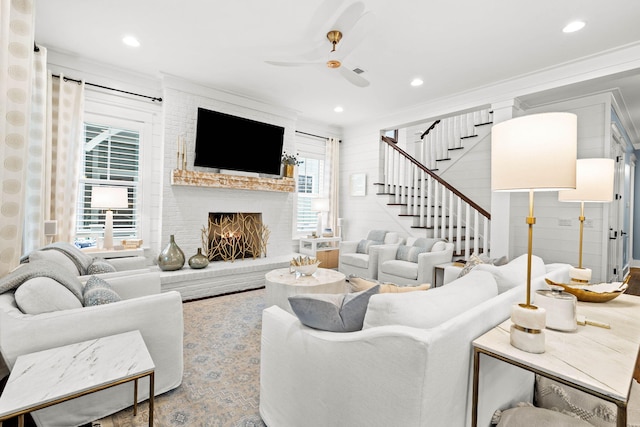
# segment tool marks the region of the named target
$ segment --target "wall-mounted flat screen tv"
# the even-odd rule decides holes
[[[202,167],[249,172],[272,175],[280,175],[284,133],[284,128],[279,126],[256,121],[198,107],[194,165]]]

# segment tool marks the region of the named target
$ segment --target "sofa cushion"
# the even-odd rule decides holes
[[[106,273],[116,272],[116,268],[109,262],[103,259],[96,258],[88,268],[87,271],[87,275],[103,274]]]
[[[83,290],[84,306],[92,306],[106,304],[121,301],[120,297],[112,288],[110,284],[101,278],[92,275],[87,281]]]
[[[418,262],[418,255],[421,253],[429,252],[429,249],[423,247],[413,246],[399,245],[396,254],[396,259],[416,263]]]
[[[493,275],[498,285],[499,294],[521,284],[526,283],[527,271],[527,253],[516,258],[505,265],[497,266],[482,263],[476,266],[474,270],[490,272]],[[539,257],[532,255],[531,268],[531,278],[542,276],[546,273],[546,269],[543,260]]]
[[[438,242],[443,241],[443,239],[437,238],[417,238],[413,244],[413,246],[427,249],[427,251],[431,251],[434,244]]]
[[[512,408],[499,412],[499,415],[494,415],[494,421],[493,425],[497,425],[497,427],[556,427],[592,427],[592,424],[575,417],[559,412],[553,410],[536,407],[531,407],[525,406],[521,407]]]
[[[399,242],[400,238],[398,233],[396,232],[387,232],[384,237],[384,244],[395,244]]]
[[[401,286],[391,283],[379,283],[378,281],[361,278],[360,277],[350,276],[348,282],[352,293],[353,292],[358,292],[366,290],[378,285],[380,286],[379,293],[394,293],[409,292],[423,290],[428,290],[432,285],[428,283],[415,286]]]
[[[373,245],[379,245],[383,244],[383,241],[380,241],[364,239],[359,242],[357,247],[356,249],[356,253],[365,254],[369,254],[370,247]]]
[[[475,271],[460,279],[456,280],[445,286],[422,292],[391,294],[379,294],[371,297],[364,321],[364,329],[373,327],[389,325],[401,325],[427,329],[434,327],[451,318],[498,295],[496,282],[490,273]]]
[[[18,307],[23,313],[34,315],[61,310],[73,309],[82,307],[82,303],[69,289],[52,278],[46,277],[37,277],[27,280],[16,289],[15,294],[15,300]]]
[[[435,243],[434,244],[431,249],[431,252],[440,252],[445,250],[447,246],[445,241],[439,241]]]
[[[388,260],[383,263],[380,267],[382,272],[395,276],[401,277],[413,280],[417,280],[418,274],[418,265],[417,263],[401,260]]]
[[[375,241],[384,242],[387,231],[385,230],[370,230],[367,236],[367,240],[371,240]]]
[[[302,294],[289,297],[290,304],[295,314],[304,325],[317,329],[335,332],[350,332],[362,329],[363,321],[370,297],[378,292],[379,287],[375,286],[367,290],[360,292],[344,294]]]
[[[70,258],[63,253],[59,251],[55,250],[37,250],[29,253],[29,262],[32,262],[42,260],[48,261],[56,264],[62,267],[71,273],[75,276],[77,276],[81,274],[76,265]]]
[[[347,253],[345,254],[341,254],[340,257],[342,263],[353,266],[363,268],[368,268],[369,262],[369,254],[351,253]]]

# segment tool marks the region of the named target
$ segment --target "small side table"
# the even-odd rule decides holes
[[[18,356],[0,399],[0,422],[18,416],[18,426],[23,426],[25,414],[130,381],[134,381],[134,393],[133,397],[134,415],[137,415],[138,379],[149,376],[149,426],[153,426],[154,394],[154,378],[155,366],[138,330],[91,340]]]
[[[432,284],[434,288],[438,286],[438,280],[440,277],[440,283],[444,285],[444,271],[446,267],[453,265],[453,262],[449,262],[445,263],[434,265]]]
[[[322,268],[338,268],[339,248],[340,237],[318,237],[316,238],[300,238],[299,243],[299,253],[317,258],[321,263]]]

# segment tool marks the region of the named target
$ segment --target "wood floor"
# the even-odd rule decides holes
[[[630,279],[628,288],[625,293],[631,295],[640,296],[640,268],[631,268],[630,271],[631,278]]]

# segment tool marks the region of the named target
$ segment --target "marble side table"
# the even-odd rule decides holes
[[[150,356],[139,331],[128,332],[23,355],[18,357],[0,399],[0,422],[18,416],[18,427],[24,426],[24,414],[98,391],[130,381],[134,381],[134,415],[137,415],[138,379],[149,376],[149,426],[153,426],[154,382],[155,366]]]
[[[289,296],[308,293],[347,293],[346,276],[342,273],[330,269],[318,268],[316,272],[310,276],[306,276],[295,273],[290,273],[288,268],[282,268],[268,272],[265,276],[266,298],[266,307],[276,305],[292,314],[294,314],[288,300]]]

